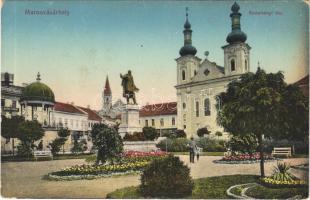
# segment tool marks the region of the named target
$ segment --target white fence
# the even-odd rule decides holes
[[[124,146],[124,150],[127,151],[131,151],[129,150],[136,151],[140,151],[144,152],[155,151],[159,148],[156,147],[156,142],[154,141],[125,141],[127,142],[123,142]]]

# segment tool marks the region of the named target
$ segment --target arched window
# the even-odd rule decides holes
[[[199,117],[199,101],[196,101],[196,117]]]
[[[185,70],[182,70],[182,80],[185,80],[186,78]]]
[[[235,71],[235,60],[233,58],[231,61],[231,71]]]
[[[248,70],[247,61],[246,59],[245,61],[245,71],[247,71]]]
[[[205,116],[210,116],[210,102],[209,98],[206,98],[204,101],[204,110]]]
[[[183,103],[183,109],[186,109],[186,103]]]
[[[194,72],[194,76],[197,75],[197,71],[195,69]]]

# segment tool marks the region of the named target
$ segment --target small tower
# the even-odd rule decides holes
[[[106,77],[106,81],[104,89],[102,95],[103,102],[102,109],[104,115],[109,115],[110,112],[112,107],[112,93],[110,87],[108,76]]]
[[[226,40],[229,44],[222,47],[224,51],[224,62],[225,74],[226,76],[235,75],[241,74],[249,72],[250,68],[250,51],[251,47],[246,43],[245,42],[247,38],[247,36],[241,29],[240,19],[242,14],[238,12],[240,8],[238,4],[236,2],[232,5],[231,9],[232,13],[230,14],[231,20],[231,31],[228,35],[226,39]]]
[[[183,35],[184,33],[184,44],[179,51],[180,57],[176,59],[177,63],[177,72],[178,70],[177,79],[177,84],[179,85],[184,84],[190,82],[192,77],[195,76],[200,62],[200,59],[195,56],[197,52],[196,48],[192,45],[192,32],[191,25],[188,19],[188,8],[186,8],[186,20],[184,26]]]

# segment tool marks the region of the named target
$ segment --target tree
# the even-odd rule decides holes
[[[61,148],[61,146],[63,146],[65,142],[65,138],[59,137],[61,138],[55,138],[52,143],[50,143],[51,152],[53,155],[53,156],[57,155],[58,151],[59,152]]]
[[[207,135],[211,132],[206,128],[208,127],[203,127],[205,128],[200,128],[197,130],[197,134],[199,137],[203,137],[206,133]]]
[[[143,130],[143,134],[146,140],[152,140],[152,141],[157,138],[159,137],[159,135],[155,128],[151,127],[144,127]]]
[[[28,158],[30,155],[29,151],[30,152],[32,152],[34,147],[34,142],[41,139],[44,135],[44,131],[41,125],[38,121],[34,120],[35,121],[25,121],[20,124],[17,129],[17,131],[20,133],[16,136],[21,140],[23,148],[28,148],[28,150],[29,150],[27,154]]]
[[[93,143],[94,146],[98,149],[97,156],[97,163],[98,165],[100,161],[103,164],[108,160],[113,163],[113,159],[119,157],[123,150],[123,145],[121,137],[118,133],[115,128],[111,127],[106,126],[108,125],[102,124],[95,124],[92,129],[91,131],[91,135]]]
[[[14,138],[18,138],[18,134],[19,134],[18,130],[18,126],[23,122],[24,122],[24,117],[20,116],[12,116],[11,118],[7,118],[4,116],[2,116],[1,129],[1,134],[4,138],[8,139],[12,139],[12,152],[14,157],[14,154],[15,144]]]
[[[221,137],[223,135],[222,132],[218,131],[217,130],[215,134],[218,138],[218,140],[220,136]]]
[[[62,145],[63,149],[63,155],[64,153],[64,145],[67,140],[69,135],[70,135],[70,130],[69,132],[68,128],[63,128],[61,127],[58,131],[57,133],[60,138],[63,138],[63,142],[64,141]]]
[[[258,140],[258,147],[260,154],[261,161],[260,164],[261,176],[265,177],[264,168],[263,134],[265,138],[293,137],[304,138],[308,133],[308,101],[302,94],[298,87],[291,85],[287,85],[284,81],[284,77],[282,72],[266,74],[264,70],[258,68],[256,73],[248,73],[243,75],[237,80],[229,83],[226,92],[220,93],[221,104],[221,108],[218,112],[218,116],[217,120],[220,125],[224,127],[225,131],[229,132],[234,135],[243,135],[254,134]]]

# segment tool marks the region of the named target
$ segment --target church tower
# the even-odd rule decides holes
[[[250,70],[250,51],[251,47],[246,43],[245,42],[247,38],[247,36],[243,31],[242,33],[240,22],[241,14],[239,11],[240,7],[236,2],[232,5],[231,9],[232,13],[230,14],[231,20],[231,26],[232,30],[231,31],[228,35],[226,39],[226,40],[229,44],[222,47],[224,51],[224,66],[225,76],[238,75],[249,72]]]
[[[106,81],[103,93],[102,92],[102,97],[103,101],[102,110],[104,115],[109,115],[110,112],[112,107],[112,93],[110,87],[108,76],[106,77]]]
[[[186,20],[184,26],[183,35],[184,33],[184,44],[179,51],[180,57],[176,59],[177,63],[177,72],[178,70],[177,77],[177,84],[180,85],[185,84],[191,82],[191,79],[196,75],[201,59],[195,56],[197,52],[196,48],[192,45],[192,32],[191,25],[188,19],[188,8],[186,8]]]

